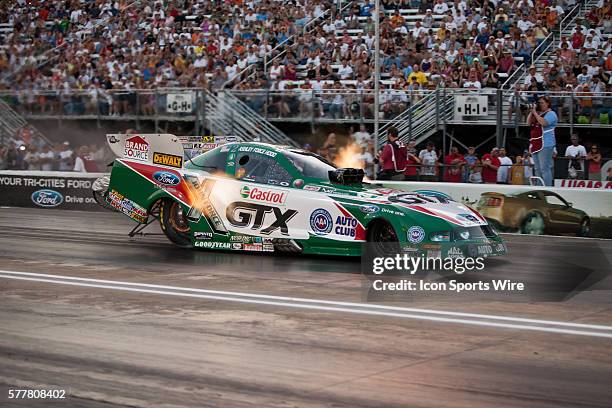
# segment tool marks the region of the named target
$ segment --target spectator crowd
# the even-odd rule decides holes
[[[373,95],[360,98],[353,95],[372,88],[374,40],[373,1],[342,2],[351,6],[338,10],[334,0],[291,1],[259,0],[242,1],[174,0],[141,2],[100,0],[20,0],[0,10],[0,21],[4,23],[0,37],[0,69],[4,88],[19,92],[12,102],[23,110],[73,113],[98,112],[106,116],[132,113],[152,115],[159,103],[153,89],[172,87],[192,87],[216,90],[231,86],[244,91],[256,89],[295,90],[296,97],[249,101],[256,108],[264,108],[281,117],[307,111],[336,118],[373,117]],[[557,26],[577,0],[517,0],[509,2],[469,0],[387,0],[381,18],[381,76],[387,89],[380,98],[386,118],[403,111],[409,102],[407,92],[447,87],[474,90],[498,88],[522,63],[530,65],[532,53]],[[610,101],[596,98],[610,87],[612,65],[611,2],[602,0],[578,24],[570,37],[561,38],[550,62],[538,73],[534,65],[516,90],[543,91],[573,91],[585,94],[578,115],[588,119],[609,117]],[[136,101],[135,89],[150,90]],[[555,108],[566,108],[560,97]],[[522,110],[518,99],[514,111]],[[265,60],[274,62],[263,69]]]

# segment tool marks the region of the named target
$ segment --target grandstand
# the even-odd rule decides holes
[[[378,117],[385,127],[399,126],[405,139],[425,140],[448,124],[495,125],[499,143],[504,129],[524,126],[524,104],[543,92],[550,92],[561,115],[561,126],[577,127],[604,126],[611,109],[612,31],[610,2],[601,0],[493,1],[384,1],[380,24],[381,70],[381,94],[379,112],[375,112],[373,91],[374,5],[372,1],[201,1],[21,1],[13,7],[4,7],[0,15],[0,91],[14,112],[28,119],[56,118],[133,121],[138,128],[142,122],[194,122],[196,132],[232,132],[249,139],[259,136],[264,140],[291,142],[277,126],[287,122],[330,123],[371,123]],[[486,94],[486,107],[480,115],[457,116],[457,98]],[[169,109],[176,100],[187,100],[189,109]]]

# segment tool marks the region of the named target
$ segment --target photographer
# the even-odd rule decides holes
[[[394,127],[390,127],[387,134],[388,140],[380,155],[381,172],[379,174],[378,179],[383,180],[403,180],[406,166],[407,156],[407,151],[405,146],[399,139],[398,130]]]
[[[538,100],[538,105],[532,105],[527,121],[529,125],[537,125],[542,127],[542,145],[532,150],[535,168],[537,176],[542,178],[546,186],[553,186],[553,153],[556,145],[555,130],[558,120],[556,113],[550,109],[551,103],[549,97],[541,96]]]

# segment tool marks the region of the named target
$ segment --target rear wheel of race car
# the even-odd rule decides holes
[[[186,217],[186,214],[181,205],[177,201],[166,199],[161,202],[159,215],[160,225],[164,233],[175,245],[186,248],[192,247],[190,229],[189,223]]]
[[[390,223],[384,220],[375,220],[368,226],[367,233],[367,242],[375,256],[391,256],[400,252],[400,247],[398,238],[394,229]]]
[[[527,215],[521,227],[521,233],[523,234],[536,235],[540,235],[544,234],[545,227],[545,223],[543,218],[541,214],[537,213],[532,213]]]

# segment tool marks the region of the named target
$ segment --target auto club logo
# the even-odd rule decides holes
[[[159,183],[160,184],[168,186],[175,186],[179,184],[180,182],[180,178],[176,175],[172,173],[164,171],[158,171],[153,174],[153,179]]]
[[[419,226],[413,226],[409,228],[407,235],[409,242],[414,243],[414,244],[422,242],[425,236],[425,232],[423,228]]]
[[[47,189],[43,189],[34,192],[31,196],[32,202],[37,205],[41,207],[47,208],[51,208],[59,206],[63,201],[63,196],[58,192],[54,190]]]
[[[253,201],[266,203],[271,204],[284,204],[286,199],[287,193],[283,191],[271,189],[263,189],[256,187],[243,186],[240,191],[240,194],[242,198]]]
[[[142,161],[148,161],[149,155],[149,143],[145,139],[140,136],[134,136],[125,140],[124,158]]]
[[[325,235],[330,233],[332,229],[333,225],[333,221],[331,215],[327,210],[323,209],[317,209],[310,215],[310,225],[312,230],[318,235]]]

